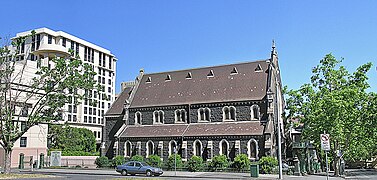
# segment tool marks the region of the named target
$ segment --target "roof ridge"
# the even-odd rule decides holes
[[[236,65],[246,64],[260,62],[264,62],[270,59],[261,59],[259,60],[251,61],[247,61],[236,63],[224,64],[212,66],[206,66],[193,68],[177,70],[169,71],[158,72],[152,73],[145,73],[144,76],[160,74],[173,73],[187,71],[202,69],[209,68],[214,68],[227,66]]]

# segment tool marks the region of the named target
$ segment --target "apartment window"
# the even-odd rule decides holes
[[[102,77],[102,84],[105,84],[105,77]]]
[[[109,69],[113,68],[112,67],[112,59],[113,58],[109,57]]]
[[[195,156],[201,157],[202,153],[202,144],[200,140],[195,140],[193,144],[194,148],[193,147],[194,152],[193,152]]]
[[[99,66],[102,66],[102,54],[103,53],[99,52]],[[99,70],[100,72],[100,69]]]
[[[77,122],[77,116],[75,115],[73,115],[73,122]]]
[[[251,119],[254,120],[259,120],[260,118],[260,107],[258,105],[255,105],[251,106]]]
[[[179,110],[175,110],[175,121],[178,122],[186,122],[186,117],[187,115],[186,110],[182,109],[177,109]]]
[[[68,115],[68,121],[71,122],[72,120],[72,115]]]
[[[27,147],[27,137],[21,137],[20,140],[20,147]]]
[[[84,123],[87,123],[88,119],[88,117],[86,116],[84,116]]]
[[[111,105],[110,104],[109,102],[108,104],[108,109],[109,109]]]
[[[153,142],[149,140],[146,145],[146,155],[147,159],[149,156],[154,154],[154,143]]]
[[[52,44],[52,36],[50,35],[48,35],[48,44]]]
[[[98,122],[97,121],[96,117],[93,117],[93,122],[94,124]]]
[[[62,41],[62,46],[65,47],[66,47],[66,38],[63,38]]]
[[[24,131],[26,127],[26,123],[27,122],[23,121],[21,123],[21,131]]]
[[[141,124],[142,118],[142,116],[141,112],[137,111],[135,114],[135,124]]]
[[[84,61],[87,61],[88,57],[88,49],[86,46],[84,49]]]
[[[101,133],[102,132],[98,131],[98,138],[101,138]]]
[[[90,59],[93,64],[94,62],[94,49],[90,49],[92,50],[91,57]]]
[[[131,157],[131,154],[132,146],[131,142],[127,141],[125,144],[125,153],[124,153],[126,157]]]
[[[210,119],[210,109],[208,108],[199,108],[198,113],[198,120],[201,121],[209,121]]]
[[[94,109],[93,107],[93,115],[96,115],[96,111],[97,112],[95,107]]]
[[[164,112],[161,110],[158,110],[154,111],[153,115],[154,123],[163,123],[164,116]]]
[[[28,107],[22,107],[21,114],[20,113],[21,117],[27,117],[28,113]]]
[[[223,109],[223,120],[236,120],[236,108],[233,106],[227,107],[229,106],[225,106]]]
[[[103,54],[103,64],[102,62],[103,67],[105,67],[106,61],[106,54]]]
[[[68,112],[71,113],[72,113],[72,105],[68,105]]]
[[[89,116],[89,123],[92,123],[92,118],[93,117]]]
[[[94,131],[93,134],[96,139],[97,137],[97,131]]]
[[[84,107],[84,114],[87,114],[87,107]]]
[[[92,108],[89,108],[89,115],[92,115]]]
[[[98,116],[101,116],[101,112],[102,111],[98,110]]]
[[[74,46],[75,42],[73,41],[71,41],[71,51],[72,49],[71,55],[75,55],[73,53],[74,49],[75,51]]]
[[[108,87],[108,93],[111,93],[111,87]]]
[[[39,49],[41,40],[40,39],[40,34],[37,34],[36,37],[36,49],[38,50]]]
[[[108,79],[108,85],[111,85],[111,79]],[[111,74],[109,71],[109,75]],[[110,76],[110,77],[111,77],[112,76]]]
[[[25,41],[24,41],[21,46],[21,53],[24,53],[25,49]]]
[[[80,43],[76,42],[76,55],[79,55],[79,44]]]
[[[174,151],[178,150],[176,149],[177,147],[177,142],[175,140],[171,140],[169,143],[169,155],[171,155],[175,153]]]
[[[77,113],[77,106],[75,105],[73,105],[73,113]]]
[[[35,40],[35,36],[32,36],[31,49],[31,51],[35,51],[35,44],[36,44]]]

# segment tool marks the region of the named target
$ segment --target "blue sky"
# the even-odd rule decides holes
[[[343,65],[352,72],[360,65],[371,61],[374,65],[368,75],[370,79],[371,91],[377,92],[377,73],[376,69],[377,61],[377,1],[276,1],[226,0],[125,0],[100,1],[96,0],[30,1],[5,1],[1,3],[0,12],[2,19],[0,27],[0,36],[13,36],[18,32],[44,27],[50,28],[54,30],[61,30],[111,50],[118,57],[116,86],[119,93],[119,82],[134,80],[140,69],[144,68],[147,73],[234,63],[269,58],[272,39],[275,39],[279,55],[283,84],[295,89],[304,83],[309,82],[312,68],[318,64],[320,59],[328,53],[332,53],[338,58],[344,58]]]

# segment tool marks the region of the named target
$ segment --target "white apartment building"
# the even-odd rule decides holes
[[[91,98],[87,100],[83,100],[78,106],[74,104],[74,99],[69,103],[64,106],[65,111],[63,114],[61,123],[67,123],[74,127],[86,128],[92,131],[96,138],[97,148],[101,146],[102,130],[105,124],[103,116],[110,107],[115,98],[116,57],[108,50],[89,42],[69,34],[62,31],[56,31],[46,28],[41,28],[33,30],[37,33],[33,36],[28,38],[22,45],[20,51],[19,61],[26,63],[26,71],[28,75],[24,77],[26,82],[28,78],[31,79],[39,67],[44,66],[50,66],[49,59],[55,57],[66,57],[70,55],[69,49],[73,50],[73,55],[78,56],[85,63],[91,65],[97,74],[95,78],[97,82],[105,87],[103,91],[98,96],[95,90],[87,92],[77,91],[80,93],[88,93]],[[47,125],[39,125],[32,128],[21,138],[16,142],[12,156],[12,167],[18,166],[22,154],[24,157],[33,156],[34,161],[42,156],[47,154]],[[23,32],[17,34],[15,38],[32,34],[31,30]],[[91,102],[95,100],[98,102],[94,107]],[[3,157],[0,154],[0,159],[1,161]],[[0,153],[2,154],[1,148]]]
[[[84,101],[79,105],[75,107],[74,103],[65,105],[66,112],[63,115],[64,121],[67,121],[71,125],[77,127],[84,127],[91,130],[96,136],[96,138],[99,145],[101,141],[102,129],[104,125],[103,115],[110,107],[115,98],[116,59],[114,55],[108,50],[62,31],[54,31],[47,28],[35,29],[36,35],[28,40],[25,44],[24,51],[26,56],[20,58],[36,62],[32,65],[37,67],[38,65],[36,60],[43,59],[41,64],[48,63],[48,59],[57,56],[64,56],[69,55],[69,49],[73,49],[75,57],[77,54],[83,62],[90,64],[97,73],[96,78],[97,82],[104,86],[104,90],[100,96],[97,96],[97,93],[93,91],[88,93],[92,98],[86,101]],[[16,37],[24,36],[31,33],[31,31],[17,33]],[[91,106],[89,102],[97,100],[97,106]]]

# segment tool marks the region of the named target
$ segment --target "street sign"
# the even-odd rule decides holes
[[[325,151],[330,151],[330,139],[329,134],[322,134],[320,135],[321,145],[321,149]]]

